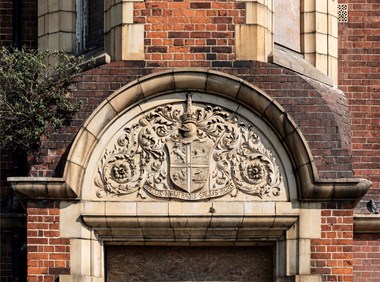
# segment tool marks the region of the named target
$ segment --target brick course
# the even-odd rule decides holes
[[[231,66],[231,63],[225,62],[235,60],[235,41],[234,36],[235,24],[242,24],[245,20],[245,3],[238,3],[232,0],[220,1],[177,1],[173,0],[169,1],[155,1],[149,0],[142,3],[134,3],[134,23],[144,23],[146,35],[145,40],[145,58],[147,62],[147,67],[216,67]]]
[[[349,14],[349,19],[348,23],[339,23],[339,87],[344,91],[349,103],[351,121],[352,143],[352,147],[354,175],[357,177],[364,177],[372,181],[373,185],[368,196],[364,199],[373,198],[380,200],[380,160],[378,153],[380,146],[380,54],[379,56],[380,44],[379,38],[380,32],[380,23],[378,19],[380,15],[380,2],[368,0],[364,1],[342,0],[338,2],[348,4]],[[359,208],[364,209],[363,203]]]
[[[346,0],[340,0],[339,3],[348,4],[349,13],[348,23],[339,23],[339,75],[338,79],[339,87],[344,91],[349,103],[351,129],[352,135],[352,148],[354,176],[366,178],[372,181],[373,185],[369,192],[358,206],[355,212],[362,213],[368,213],[365,204],[371,197],[380,202],[380,160],[379,156],[380,142],[380,59],[379,51],[380,47],[379,37],[380,33],[380,5],[379,1],[367,0],[362,1]],[[379,234],[355,234],[353,252],[353,268],[355,280],[359,282],[378,281],[380,274],[380,251]]]
[[[69,259],[70,261],[70,239],[60,238],[59,225],[60,218],[59,215],[59,202],[37,202],[29,201],[27,205],[27,242],[28,254],[27,258],[28,272],[28,281],[42,281],[46,282],[51,281],[56,281],[56,278],[61,274],[69,274],[70,268]]]
[[[37,39],[37,11],[38,5],[37,7],[38,0],[21,0],[20,3],[20,20],[19,24],[20,34],[20,45],[29,48],[37,48],[38,44]],[[0,20],[1,24],[0,29],[0,46],[12,46],[14,38],[12,34],[13,18],[13,0],[2,0],[0,4]]]
[[[351,204],[337,203],[323,203],[321,212],[322,218],[322,233],[321,239],[315,239],[311,240],[311,274],[318,274],[322,276],[322,281],[353,281],[353,212]]]
[[[355,282],[376,282],[379,280],[380,270],[380,234],[355,234],[354,236],[353,257],[354,255],[353,267],[355,275]]]

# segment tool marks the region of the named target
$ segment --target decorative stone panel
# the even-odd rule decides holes
[[[238,200],[258,199],[275,201],[287,199],[288,176],[284,168],[285,155],[276,149],[280,147],[280,143],[276,144],[274,134],[269,142],[269,129],[243,107],[221,98],[193,92],[177,93],[174,99],[167,96],[140,104],[141,113],[135,110],[127,116],[132,119],[122,124],[120,119],[114,122],[122,127],[117,130],[112,139],[107,141],[102,138],[100,142],[108,143],[98,162],[94,181],[97,197],[111,199],[136,197],[194,201],[226,197]],[[94,190],[89,197],[93,199]]]

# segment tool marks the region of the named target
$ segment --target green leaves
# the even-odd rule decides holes
[[[84,59],[62,52],[56,52],[36,50],[10,50],[3,47],[0,52],[0,144],[2,148],[14,150],[19,149],[29,150],[38,148],[41,143],[41,135],[47,136],[49,130],[60,127],[80,108],[81,103],[72,98],[69,92],[69,88],[73,81],[74,77],[78,75],[80,71],[80,64]]]

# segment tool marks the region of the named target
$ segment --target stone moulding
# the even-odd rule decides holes
[[[94,231],[103,240],[110,240],[146,241],[173,240],[177,241],[188,240],[204,241],[207,240],[218,240],[249,241],[265,237],[269,240],[278,240],[283,234],[283,232],[287,230],[297,222],[299,216],[250,216],[246,215],[238,216],[184,216],[180,215],[172,216],[137,216],[144,224],[136,224],[135,217],[110,215],[103,216],[90,214],[81,216],[83,222]]]
[[[74,199],[78,197],[73,190],[66,184],[65,180],[61,178],[45,177],[8,177],[7,180],[11,185],[11,186],[21,198],[32,199]]]
[[[380,233],[380,215],[354,215],[354,232],[357,233]]]
[[[303,193],[303,197],[299,200],[310,201],[336,201],[338,200],[352,202],[358,202],[367,192],[371,185],[370,181],[363,179],[344,179],[328,180],[318,180],[314,183],[309,183],[308,186],[301,186],[308,189]],[[35,177],[9,177],[6,179],[21,198],[32,199],[78,199],[77,194],[70,187],[63,178]]]

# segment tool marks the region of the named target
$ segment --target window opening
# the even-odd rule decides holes
[[[104,0],[77,0],[77,19],[76,23],[77,27],[76,29],[77,45],[77,53],[80,54],[84,53],[100,48],[104,47]]]

